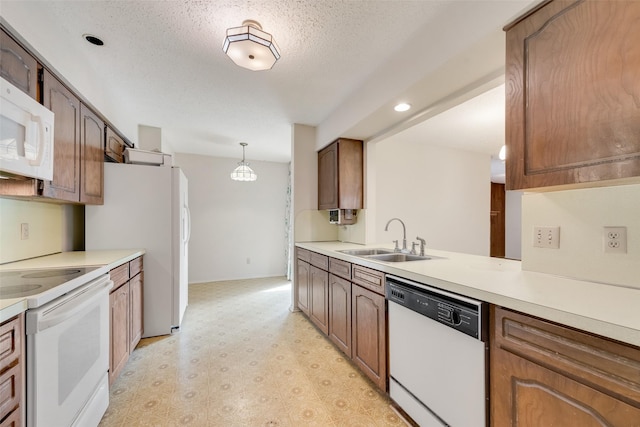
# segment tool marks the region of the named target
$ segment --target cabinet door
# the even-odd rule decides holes
[[[81,173],[80,202],[84,204],[95,204],[99,205],[103,204],[104,196],[104,156],[103,152],[104,142],[104,122],[92,111],[81,103]]]
[[[104,151],[105,155],[111,160],[118,163],[123,163],[124,159],[123,157],[125,146],[124,140],[110,127],[106,126],[105,146]]]
[[[640,362],[640,348],[635,348],[507,310],[492,307],[491,314],[492,333],[490,355],[491,415],[492,425],[497,427],[506,426],[534,427],[543,426],[583,427],[616,426],[625,427],[639,425],[640,415],[640,378],[637,373]]]
[[[640,38],[640,1],[552,1],[507,29],[506,97],[507,190],[566,185],[640,176],[640,86],[637,81],[640,64],[637,43]]]
[[[352,288],[352,359],[356,364],[381,390],[386,391],[387,386],[386,369],[386,320],[385,297],[354,284]]]
[[[309,277],[310,291],[309,316],[311,320],[324,334],[328,334],[328,272],[320,269],[314,266],[310,266],[310,273]]]
[[[335,142],[322,150],[318,154],[318,209],[321,210],[338,208],[338,199],[339,195],[338,190],[338,144]]]
[[[341,138],[322,150],[318,152],[318,209],[361,209],[363,205],[363,141]]]
[[[129,287],[130,285],[130,296],[129,300],[130,308],[130,336],[129,353],[133,352],[133,351],[139,342],[143,333],[143,273],[142,271],[130,280]]]
[[[351,282],[329,273],[329,337],[350,359],[351,355]]]
[[[3,31],[0,31],[0,70],[2,77],[38,101],[37,85],[38,73],[38,68],[37,61],[19,45],[7,34]]]
[[[298,259],[297,262],[296,268],[297,304],[303,313],[309,315],[309,306],[310,290],[309,283],[310,267],[308,263]]]
[[[54,168],[52,181],[44,181],[43,196],[75,202],[80,201],[80,100],[45,69],[43,77],[43,104],[55,113],[54,126]]]
[[[109,384],[112,384],[119,375],[128,360],[129,352],[129,345],[130,341],[129,336],[129,283],[127,282],[116,290],[110,294],[110,359]]]

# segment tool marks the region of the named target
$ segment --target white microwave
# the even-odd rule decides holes
[[[28,177],[49,180],[53,180],[54,121],[54,113],[0,76],[0,177]]]

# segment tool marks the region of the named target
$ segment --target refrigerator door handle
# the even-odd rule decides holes
[[[191,233],[191,215],[188,206],[184,206],[186,223],[187,225],[187,231],[185,234],[184,243],[188,243],[190,239]]]

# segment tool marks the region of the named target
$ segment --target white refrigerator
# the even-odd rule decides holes
[[[183,172],[177,167],[104,163],[104,206],[86,205],[85,210],[85,250],[136,249],[145,249],[144,264],[143,307],[144,337],[148,337],[169,334],[181,324],[188,302],[188,245],[191,228],[188,204],[188,182]]]

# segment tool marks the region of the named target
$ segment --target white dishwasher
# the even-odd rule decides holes
[[[388,306],[390,397],[422,427],[440,426],[465,427],[486,426],[488,417],[487,382],[488,347],[486,334],[487,328],[486,320],[487,304],[426,285],[387,275],[386,294]]]

